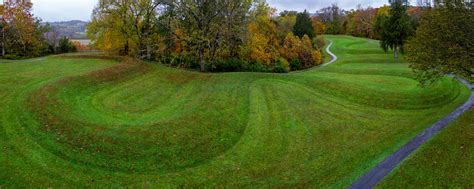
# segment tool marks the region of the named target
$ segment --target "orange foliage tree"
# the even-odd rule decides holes
[[[47,30],[47,28],[41,25],[39,20],[34,17],[32,13],[32,3],[28,1],[6,1],[2,8],[2,39],[3,49],[2,56],[6,53],[12,54],[18,56],[39,56],[47,46],[43,35]]]
[[[78,51],[87,51],[91,49],[86,45],[82,44],[80,41],[72,40],[71,41],[73,45],[76,49]]]
[[[302,65],[297,65],[293,64],[291,69],[296,70],[304,68],[308,68],[322,63],[322,56],[320,50],[313,48],[312,42],[310,38],[305,34],[301,39],[290,32],[285,39],[284,43],[280,49],[280,53],[282,57],[290,61],[291,62],[298,61],[302,63]]]

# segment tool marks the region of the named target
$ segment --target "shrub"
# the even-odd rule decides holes
[[[14,60],[18,60],[28,58],[26,57],[20,56],[16,54],[7,54],[2,58],[7,59]]]
[[[277,73],[288,73],[290,70],[290,66],[287,60],[283,58],[279,58],[275,64],[274,72]]]
[[[323,36],[319,36],[315,38],[313,38],[313,46],[317,47],[319,49],[325,48],[324,47],[326,44],[325,40]]]
[[[313,56],[314,62],[317,64],[315,65],[319,65],[323,63],[322,54],[319,50],[314,50],[313,52]]]
[[[249,72],[272,72],[272,69],[271,69],[267,66],[262,61],[258,60],[257,61],[247,64],[243,67],[243,70]]]
[[[211,67],[211,71],[216,72],[235,72],[242,71],[242,67],[245,63],[241,60],[237,58],[231,58],[227,60],[221,60],[217,61],[217,64],[213,65],[216,67],[212,68]]]
[[[62,37],[59,41],[59,42],[56,53],[63,53],[76,52],[77,50],[76,48],[69,39],[70,38],[64,37]]]
[[[303,66],[300,60],[298,59],[294,59],[290,61],[290,67],[292,71],[300,70],[304,67]]]
[[[197,59],[191,56],[181,55],[172,54],[167,56],[162,56],[158,58],[157,59],[158,62],[168,65],[172,67],[183,68],[195,69],[199,69],[199,63]]]

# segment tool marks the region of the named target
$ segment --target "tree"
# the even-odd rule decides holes
[[[284,40],[288,33],[292,33],[296,23],[297,14],[299,13],[295,12],[285,11],[287,12],[282,12],[278,18],[276,18],[276,21],[279,39],[282,41]]]
[[[424,8],[422,7],[409,7],[407,11],[407,14],[410,16],[413,23],[413,25],[416,29],[419,26],[423,12]]]
[[[0,24],[1,38],[0,45],[2,49],[1,54],[2,57],[6,56],[5,55],[5,40],[6,24],[3,16],[5,12],[5,7],[2,3],[2,5],[0,5],[0,15],[1,13],[0,20]]]
[[[304,68],[308,68],[322,63],[321,53],[318,49],[314,49],[312,43],[311,39],[305,34],[301,39],[297,36],[296,36],[291,33],[289,33],[285,39],[284,43],[280,50],[281,56],[294,64],[290,65],[292,70],[298,70]],[[303,64],[301,65],[293,63],[296,62]]]
[[[329,34],[342,34],[344,33],[343,28],[343,24],[345,19],[345,15],[343,9],[339,8],[337,4],[332,4],[331,6],[320,9],[317,13],[317,18],[327,26],[326,33]]]
[[[280,13],[280,17],[292,16],[296,17],[298,13],[297,11],[291,11],[285,10]]]
[[[2,56],[9,54],[13,57],[23,56],[27,57],[38,56],[43,54],[48,49],[44,35],[48,30],[48,27],[41,24],[41,20],[33,16],[32,11],[32,3],[27,1],[6,1],[2,8]]]
[[[221,52],[220,56],[225,57],[235,57],[239,55],[237,50],[243,42],[242,37],[245,33],[243,29],[248,23],[248,14],[252,5],[253,1],[251,0],[226,0],[223,5],[224,7],[222,11],[222,15],[225,27],[225,30],[222,31],[224,36],[223,45],[219,48]]]
[[[244,56],[249,57],[251,61],[261,62],[267,65],[267,66],[274,62],[278,59],[279,55],[278,48],[279,50],[279,41],[277,35],[277,30],[276,26],[272,20],[271,21],[271,16],[273,12],[271,8],[267,5],[265,1],[260,1],[255,8],[252,13],[255,19],[251,21],[247,27],[247,35],[243,49]]]
[[[306,35],[310,38],[316,37],[315,36],[315,34],[311,19],[309,13],[305,10],[304,12],[300,13],[297,14],[296,21],[293,31],[293,33],[297,36],[302,37],[305,35]]]
[[[381,39],[380,44],[384,51],[388,51],[388,49],[392,49],[394,53],[394,58],[398,60],[399,51],[404,52],[404,46],[406,39],[413,34],[414,30],[412,23],[409,16],[406,12],[406,7],[401,0],[397,0],[392,3],[388,18],[377,21],[381,24],[377,27],[381,29],[381,35],[380,33]]]
[[[384,22],[388,19],[390,10],[390,7],[386,5],[384,5],[384,6],[377,9],[376,17],[372,28],[373,30],[374,39],[378,39],[379,40],[381,39],[381,35],[383,31],[383,26]]]
[[[308,35],[314,38],[314,29],[309,15],[306,11],[299,14],[293,11],[282,12],[280,17],[275,16],[276,9],[269,7],[265,0],[109,0],[100,0],[94,12],[92,21],[88,28],[88,34],[98,48],[114,54],[133,56],[142,59],[152,57],[160,61],[174,65],[184,65],[190,67],[199,64],[200,71],[215,70],[230,61],[234,64],[241,62],[258,63],[258,70],[286,70],[288,63],[280,55],[280,47],[286,35],[294,30],[298,14],[300,26],[296,27],[302,38],[294,37],[301,46],[295,59],[303,62],[307,68],[320,60],[319,51],[313,48],[311,39]]]
[[[291,62],[292,61],[299,60],[299,52],[302,48],[302,44],[300,39],[292,33],[288,33],[280,50],[280,53],[282,57]]]
[[[375,21],[377,12],[376,9],[370,8],[372,7],[364,8],[363,8],[359,5],[357,10],[351,15],[353,17],[348,17],[350,21],[349,32],[351,35],[359,37],[373,38],[374,36],[373,32],[373,28],[372,28]]]
[[[320,21],[318,17],[312,17],[312,25],[316,35],[322,35],[326,33],[326,30],[327,28],[326,24],[321,21]]]
[[[68,38],[64,36],[59,41],[56,53],[66,53],[73,52],[77,51],[77,50],[73,43]]]
[[[419,80],[424,84],[432,82],[446,74],[455,74],[466,78],[472,80],[474,76],[474,10],[472,5],[465,5],[462,0],[446,0],[444,5],[438,4],[436,9],[428,9],[424,14],[422,18],[415,37],[408,41],[407,46],[407,57]]]
[[[100,0],[94,10],[91,23],[88,26],[88,35],[95,45],[99,49],[118,54],[150,59],[155,48],[154,40],[156,37],[158,26],[156,21],[159,3],[157,1],[149,0]]]
[[[248,0],[204,0],[200,1],[190,0],[174,0],[166,3],[169,8],[166,15],[168,23],[164,24],[167,28],[168,32],[175,37],[184,42],[191,52],[198,57],[201,71],[205,71],[205,66],[206,62],[210,62],[213,68],[219,54],[225,54],[235,56],[235,49],[241,41],[239,38],[243,27],[246,23],[246,18],[252,1]],[[181,30],[186,38],[180,38],[174,31]],[[231,49],[224,52],[223,49]]]

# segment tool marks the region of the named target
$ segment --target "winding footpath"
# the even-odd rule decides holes
[[[415,151],[422,145],[437,134],[443,129],[460,116],[474,106],[474,89],[472,85],[468,82],[460,78],[454,76],[450,76],[457,79],[461,82],[471,90],[471,95],[468,101],[463,105],[459,107],[453,112],[419,134],[414,138],[402,147],[399,150],[388,157],[352,184],[349,188],[352,189],[370,189],[374,187],[381,181],[396,167],[405,159]],[[330,48],[333,44],[332,40],[326,49],[327,53],[333,57],[331,61],[322,65],[322,66],[326,66],[333,63],[337,60],[337,56],[333,54],[330,50]]]
[[[330,44],[327,46],[326,51],[332,58],[332,60],[331,61],[324,64],[321,66],[323,67],[331,64],[338,60],[337,56],[330,51],[331,46],[332,48],[333,43],[330,39],[329,42],[330,40]]]

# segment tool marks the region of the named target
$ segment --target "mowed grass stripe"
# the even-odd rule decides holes
[[[446,78],[430,87],[420,88],[406,62],[393,60],[390,54],[379,50],[377,41],[344,36],[328,36],[334,43],[331,49],[340,60],[326,67],[293,74],[239,73],[205,74],[174,69],[159,65],[131,61],[120,64],[105,60],[59,58],[47,57],[42,64],[20,62],[0,65],[0,87],[1,105],[8,105],[8,109],[0,109],[1,133],[5,138],[0,144],[8,155],[1,157],[0,185],[8,187],[22,186],[63,187],[147,187],[318,187],[346,187],[368,170],[420,132],[464,102],[470,91],[454,80]],[[127,64],[137,66],[139,71],[127,68]],[[21,83],[33,85],[26,88]]]

